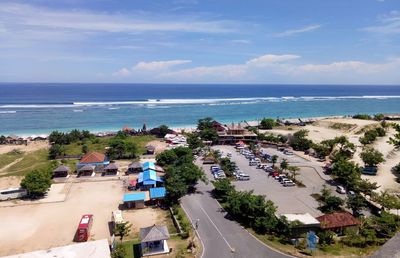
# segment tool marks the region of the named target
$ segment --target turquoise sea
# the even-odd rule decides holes
[[[295,118],[337,115],[351,115],[357,113],[400,113],[400,86],[368,85],[229,85],[161,84],[71,84],[49,83],[0,83],[0,134],[34,135],[47,134],[53,130],[67,131],[75,128],[96,131],[104,131],[117,130],[126,125],[138,129],[145,123],[150,127],[166,124],[172,127],[181,127],[194,126],[199,118],[210,116],[225,123],[247,120],[257,120],[264,117],[283,118]]]

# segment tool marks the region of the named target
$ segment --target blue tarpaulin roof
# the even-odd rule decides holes
[[[166,191],[165,187],[159,187],[155,188],[150,188],[150,199],[160,198],[164,198],[166,194]]]
[[[150,170],[155,170],[155,164],[152,162],[146,162],[144,163],[143,164],[143,171]]]
[[[154,170],[149,170],[139,173],[138,180],[139,183],[150,184],[154,184],[158,181],[160,181],[160,178],[159,178]],[[150,183],[151,182],[153,183]]]
[[[130,193],[124,194],[123,198],[123,202],[124,202],[136,201],[145,200],[146,196],[145,192],[141,192],[137,193]]]

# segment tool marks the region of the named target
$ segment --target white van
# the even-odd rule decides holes
[[[246,174],[243,174],[239,176],[238,180],[245,181],[250,180],[250,176]]]
[[[124,220],[122,216],[122,211],[120,210],[114,210],[116,211],[112,211],[112,221],[114,224],[114,226],[118,224],[120,224],[124,223]]]
[[[22,188],[7,188],[9,189],[0,190],[0,201],[15,199],[25,197],[27,194],[27,190]]]

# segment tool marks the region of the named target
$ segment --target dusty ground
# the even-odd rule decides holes
[[[9,152],[15,149],[20,150],[27,153],[35,151],[41,149],[50,147],[47,141],[37,141],[35,142],[29,142],[28,145],[0,145],[0,154],[8,153]]]
[[[167,149],[168,145],[166,142],[158,140],[152,140],[154,141],[150,141],[147,145],[151,145],[155,147],[155,154],[158,154],[162,152]]]
[[[0,239],[0,256],[14,254],[60,246],[72,243],[76,229],[83,214],[94,214],[94,221],[91,233],[91,239],[96,240],[105,238],[110,239],[110,232],[109,223],[111,220],[111,211],[118,209],[122,201],[122,197],[125,190],[123,186],[122,180],[105,181],[97,181],[68,184],[53,184],[52,188],[47,197],[39,201],[22,201],[25,205],[10,207],[3,206],[16,204],[16,201],[2,202],[0,206],[0,226],[1,230]],[[123,215],[124,219],[132,224],[131,237],[137,237],[141,227],[146,227],[155,224],[163,224],[165,221],[165,211],[153,208],[147,208],[135,210],[123,210]],[[66,201],[63,201],[67,192],[69,192]],[[43,203],[48,201],[53,201],[53,203]]]
[[[108,225],[113,210],[118,209],[123,193],[122,183],[119,181],[103,181],[101,182],[92,182],[73,184],[66,202],[27,205],[12,207],[0,208],[0,226],[1,230],[0,239],[0,255],[7,255],[60,246],[72,243],[76,228],[82,215],[90,213],[94,215],[94,221],[92,231],[92,239],[101,239],[110,237]]]
[[[11,176],[7,177],[0,177],[0,189],[2,189],[18,187],[20,186],[20,183],[22,179],[22,177],[16,176]]]

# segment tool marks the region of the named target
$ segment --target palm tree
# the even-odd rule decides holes
[[[273,165],[274,168],[276,163],[277,163],[278,157],[277,155],[274,155],[271,157],[271,161]]]
[[[294,181],[296,180],[296,176],[299,174],[296,172],[300,170],[300,168],[296,166],[290,166],[287,168],[291,173],[292,177]]]
[[[114,228],[113,232],[115,235],[120,237],[120,241],[122,242],[123,238],[129,235],[129,234],[131,230],[132,224],[131,224],[128,222],[123,222],[125,223],[116,224],[115,228]]]
[[[286,159],[283,159],[281,163],[280,162],[280,167],[282,171],[283,172],[287,170],[289,165]]]

